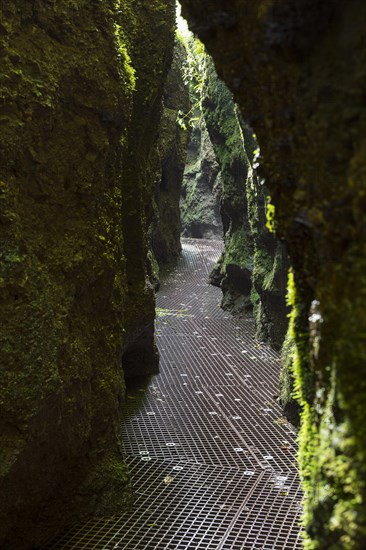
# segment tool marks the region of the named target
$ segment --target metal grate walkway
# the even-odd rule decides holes
[[[73,529],[46,549],[183,550],[187,549],[228,550],[289,550],[302,548],[299,524],[302,496],[297,475],[295,432],[283,417],[277,402],[279,371],[279,356],[268,347],[255,343],[253,318],[238,320],[218,308],[222,291],[207,284],[207,278],[221,250],[221,242],[184,239],[182,256],[178,266],[163,283],[157,297],[157,336],[161,357],[161,373],[145,384],[141,381],[129,389],[122,432],[125,449],[136,494],[135,506],[131,513],[109,519],[92,520],[85,525]]]

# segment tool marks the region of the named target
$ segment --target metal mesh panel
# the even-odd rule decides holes
[[[147,382],[139,381],[129,387],[122,428],[123,443],[136,495],[133,511],[111,518],[96,520],[75,527],[58,539],[46,545],[46,549],[110,549],[183,550],[187,549],[228,550],[301,549],[301,531],[299,524],[302,497],[296,466],[296,435],[292,426],[283,418],[276,400],[279,392],[279,356],[266,345],[256,343],[254,337],[254,322],[252,318],[236,319],[219,308],[221,291],[207,284],[208,275],[222,249],[222,242],[184,239],[182,256],[177,267],[163,284],[158,295],[157,339],[161,357],[161,372]]]

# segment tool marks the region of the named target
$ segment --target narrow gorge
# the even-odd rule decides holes
[[[49,540],[56,540],[54,548],[131,548],[235,550],[296,548],[362,550],[366,545],[366,218],[366,42],[366,6],[362,0],[226,0],[167,0],[1,0],[0,163],[0,548],[6,550],[40,550]],[[128,515],[146,494],[132,524],[156,506],[148,491],[160,498],[161,486],[148,483],[127,455],[136,451],[149,473],[155,466],[165,486],[174,489],[174,479],[185,467],[202,482],[210,507],[195,508],[196,528],[158,541],[159,520],[149,520],[149,534],[137,544],[127,537]],[[144,414],[167,421],[161,455],[158,442],[139,449],[138,419]],[[264,503],[250,535],[250,513],[263,501],[263,486],[277,491],[272,509],[286,510],[282,527]],[[102,534],[99,545],[80,538],[61,538],[77,526],[97,526]],[[271,435],[285,469],[268,468],[273,458],[266,442]],[[190,425],[200,436],[189,443],[200,451],[193,455],[182,443]],[[167,465],[177,459],[173,447],[182,444],[185,450],[172,475]],[[246,421],[257,438],[252,447],[243,436]],[[239,491],[235,499],[227,494],[231,472]],[[181,491],[174,504],[189,509],[187,492]],[[208,520],[216,509],[221,522],[216,534]],[[153,441],[151,424],[143,437]],[[226,465],[220,469],[215,461],[219,455]],[[211,344],[201,343],[207,329]],[[177,358],[171,343],[183,349]],[[177,429],[173,418],[185,419]],[[193,406],[189,416],[184,400]]]

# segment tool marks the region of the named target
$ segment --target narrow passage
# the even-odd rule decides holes
[[[291,549],[302,548],[299,524],[302,497],[295,461],[296,435],[291,425],[286,422],[277,403],[279,371],[279,356],[265,345],[257,345],[254,339],[254,321],[250,318],[238,320],[220,309],[221,290],[207,284],[208,276],[222,248],[220,241],[184,239],[182,256],[177,267],[162,285],[157,297],[158,307],[157,330],[158,344],[161,356],[161,374],[152,377],[146,388],[141,382],[133,389],[129,389],[123,429],[123,440],[137,497],[133,511],[129,514],[108,520],[92,521],[81,530],[75,530],[51,548],[85,549],[162,550],[206,549],[210,550]]]

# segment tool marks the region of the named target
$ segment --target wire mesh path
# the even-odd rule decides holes
[[[299,520],[302,498],[296,466],[295,432],[282,416],[276,400],[278,394],[279,356],[267,346],[256,344],[254,337],[254,321],[250,318],[239,320],[222,311],[219,306],[222,291],[207,284],[208,275],[220,253],[222,245],[217,241],[184,239],[182,256],[177,267],[163,283],[157,297],[157,337],[161,358],[161,373],[145,383],[140,381],[128,390],[127,403],[122,431],[126,456],[129,464],[136,497],[134,509],[128,514],[108,520],[92,521],[80,528],[75,528],[57,542],[47,547],[51,549],[201,550],[290,550],[302,547]]]

